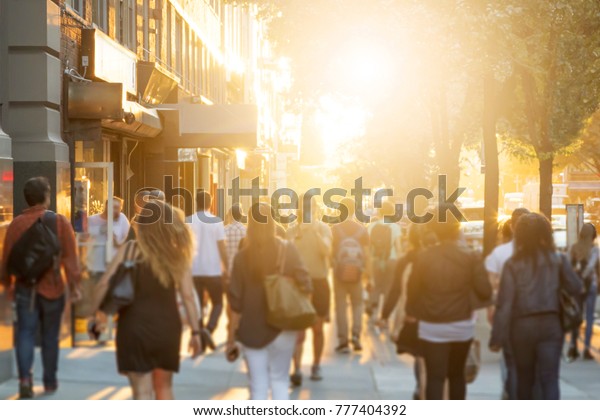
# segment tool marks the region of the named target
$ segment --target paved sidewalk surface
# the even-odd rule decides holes
[[[313,382],[308,379],[312,354],[310,332],[307,338],[304,365],[304,385],[300,388],[290,390],[292,399],[366,399],[411,400],[415,384],[413,374],[413,359],[409,356],[398,357],[385,334],[372,327],[366,327],[363,333],[363,350],[362,354],[338,355],[334,353],[333,328],[330,323],[325,330],[328,341],[323,366],[324,381]],[[62,350],[59,371],[60,390],[52,396],[39,396],[40,399],[130,399],[131,394],[126,378],[117,373],[114,349],[110,347],[83,347]],[[174,390],[176,398],[193,400],[212,399],[242,400],[248,398],[247,381],[244,363],[240,361],[232,364],[225,360],[222,347],[215,352],[205,355],[194,361],[182,354],[183,359],[180,372],[174,379]],[[561,374],[561,391],[563,399],[596,399],[600,397],[600,366],[599,362],[579,360],[571,364],[563,363]],[[489,353],[486,349],[490,328],[481,321],[477,328],[477,335],[482,343],[482,368],[476,381],[468,387],[468,399],[499,399],[501,390],[498,355]],[[0,399],[13,399],[17,397],[16,393],[18,382],[16,378],[0,384]],[[37,353],[35,370],[36,392],[42,394],[40,360]],[[217,344],[225,341],[223,326],[217,332],[216,337]]]

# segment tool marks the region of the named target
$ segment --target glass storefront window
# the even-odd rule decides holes
[[[11,377],[12,373],[13,323],[12,306],[6,297],[4,286],[0,285],[0,382]],[[0,255],[2,255],[2,249],[7,229],[13,217],[13,165],[11,160],[0,159]]]
[[[88,224],[89,217],[103,212],[108,201],[108,207],[112,209],[113,183],[113,164],[109,162],[94,162],[98,149],[94,147],[94,143],[77,142],[76,147],[76,158],[74,184],[74,214],[73,223],[78,245],[82,272],[82,289],[83,299],[74,307],[74,345],[87,345],[94,344],[87,335],[88,320],[84,315],[89,313],[89,305],[91,305],[95,283],[99,278],[100,273],[98,267],[105,265],[107,257],[113,254],[113,243],[105,238],[112,238],[113,226],[112,218],[108,218],[105,231],[90,228]]]

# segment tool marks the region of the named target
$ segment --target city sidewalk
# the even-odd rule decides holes
[[[374,327],[367,328],[363,335],[364,350],[361,354],[335,355],[332,325],[328,324],[326,331],[328,341],[323,366],[324,381],[312,382],[308,378],[312,354],[310,332],[307,338],[304,363],[304,385],[291,391],[291,399],[373,399],[410,400],[415,386],[412,365],[413,359],[409,356],[398,357],[384,334],[378,334]],[[132,398],[126,378],[117,374],[114,348],[87,348],[66,349],[61,352],[59,375],[60,389],[55,395],[38,397],[42,399],[111,399],[116,400]],[[194,361],[184,356],[179,375],[175,375],[174,384],[175,397],[179,399],[248,399],[247,381],[244,364],[240,361],[230,364],[225,360],[222,347],[217,352],[202,356]],[[578,361],[570,364],[563,363],[561,375],[561,390],[563,399],[594,399],[600,395],[600,363],[591,361]],[[501,392],[500,375],[498,355],[489,353],[486,348],[490,327],[480,321],[476,334],[482,343],[482,368],[476,381],[468,387],[468,399],[499,399]],[[0,399],[15,399],[18,380],[13,379],[0,385]],[[40,359],[37,353],[35,375],[37,393],[42,393]],[[224,342],[224,319],[215,337],[218,343]]]

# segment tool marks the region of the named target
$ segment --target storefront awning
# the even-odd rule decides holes
[[[256,105],[240,105],[236,104],[218,105],[210,105],[187,103],[180,103],[178,107],[179,111],[179,130],[180,138],[176,140],[178,144],[177,147],[203,148],[221,147],[236,148],[257,148],[257,139],[258,113]]]
[[[123,102],[123,109],[125,116],[124,120],[102,120],[102,126],[128,135],[151,138],[156,136],[162,132],[162,125],[157,110],[144,107],[136,102],[128,101]]]
[[[148,104],[153,105],[168,103],[177,103],[177,87],[181,79],[160,66],[155,62],[137,62],[138,95],[140,95],[142,101]]]

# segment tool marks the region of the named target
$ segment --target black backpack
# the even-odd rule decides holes
[[[373,252],[373,256],[378,259],[383,260],[388,260],[391,254],[392,242],[392,230],[390,226],[384,223],[378,223],[373,226],[371,233],[370,241]]]
[[[14,245],[8,258],[7,265],[8,274],[16,276],[18,282],[28,287],[35,286],[45,273],[52,267],[58,274],[59,266],[60,245],[57,230],[57,214],[47,210],[17,241]]]

